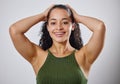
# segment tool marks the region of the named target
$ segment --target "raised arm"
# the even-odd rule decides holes
[[[37,45],[33,44],[35,43],[30,42],[30,41],[25,35],[26,32],[34,25],[41,21],[44,21],[46,18],[46,16],[50,8],[49,8],[42,13],[37,15],[31,16],[16,22],[17,23],[15,23],[11,25],[9,30],[10,34],[11,37],[13,42],[16,49],[24,58],[30,62],[32,61],[33,57],[37,55],[37,47],[38,49]]]
[[[84,25],[91,31],[92,31],[92,35],[90,39],[86,45],[82,48],[84,53],[84,57],[85,61],[84,59],[85,64],[89,65],[90,64],[91,65],[99,55],[99,54],[101,51],[103,47],[104,43],[105,31],[105,27],[104,22],[98,19],[92,17],[84,16],[77,14],[75,10],[74,10],[69,6],[71,9],[73,13],[74,17],[76,21],[76,22],[80,23]]]
[[[78,20],[78,21],[86,26],[87,26],[88,29],[92,31],[92,35],[90,39],[86,45],[84,47],[84,52],[88,62],[91,64],[92,64],[99,55],[99,53],[100,53],[102,49],[104,44],[105,30],[105,26],[103,22],[95,18],[84,16],[79,15]]]

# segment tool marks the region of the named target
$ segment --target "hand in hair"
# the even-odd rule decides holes
[[[45,21],[47,18],[46,18],[50,9],[55,5],[53,4],[47,8],[42,14],[43,14],[44,18],[43,20]]]
[[[70,8],[73,13],[73,15],[75,19],[76,22],[79,23],[80,23],[78,19],[79,15],[71,6],[67,4],[66,6]]]

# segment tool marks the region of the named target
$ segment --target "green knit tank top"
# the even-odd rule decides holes
[[[87,84],[87,80],[84,75],[79,66],[75,58],[75,50],[69,55],[65,57],[60,58],[55,56],[48,50],[48,55],[45,62],[39,71],[37,77],[36,76],[37,84]]]

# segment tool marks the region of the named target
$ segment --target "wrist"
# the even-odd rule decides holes
[[[46,17],[44,13],[42,13],[37,16],[39,17],[41,21],[45,21]]]
[[[78,23],[81,23],[81,15],[76,15],[75,17],[75,21]]]

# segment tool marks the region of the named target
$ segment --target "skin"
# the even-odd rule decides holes
[[[10,29],[9,29],[12,40],[17,51],[32,65],[35,72],[37,76],[37,74],[40,68],[41,68],[45,61],[49,52],[45,51],[37,45],[31,42],[24,34],[34,25],[41,21],[45,21],[46,19],[47,14],[49,10],[53,5],[52,5],[42,13],[32,16],[26,18],[18,21],[10,26]],[[68,5],[67,5],[72,11],[75,19],[76,21],[77,22],[86,26],[89,30],[93,32],[93,33],[90,39],[87,44],[83,46],[79,51],[78,49],[75,53],[75,56],[76,60],[83,72],[86,78],[88,77],[90,70],[90,68],[96,59],[99,55],[102,49],[104,44],[105,30],[105,26],[103,22],[102,21],[92,17],[79,15],[75,10]],[[49,18],[47,27],[51,37],[53,40],[53,44],[49,50],[53,53],[53,55],[60,58],[69,55],[75,49],[70,45],[69,40],[69,38],[72,30],[73,32],[74,30],[74,24],[72,23],[70,18],[68,12],[63,9],[55,8],[57,9],[53,9],[50,15],[50,18]]]
[[[49,49],[55,53],[56,51],[57,55],[56,53],[57,56],[61,55],[65,55],[63,54],[61,53],[66,53],[66,52],[69,48],[69,51],[71,47],[73,51],[74,47],[73,49],[69,42],[69,38],[72,30],[74,30],[73,25],[70,18],[68,13],[67,11],[62,9],[57,8],[55,9],[51,12],[50,17],[48,22],[48,26],[47,27],[50,35],[53,40],[53,44],[51,48]],[[55,13],[56,12],[58,13]],[[60,53],[57,53],[58,52]]]

